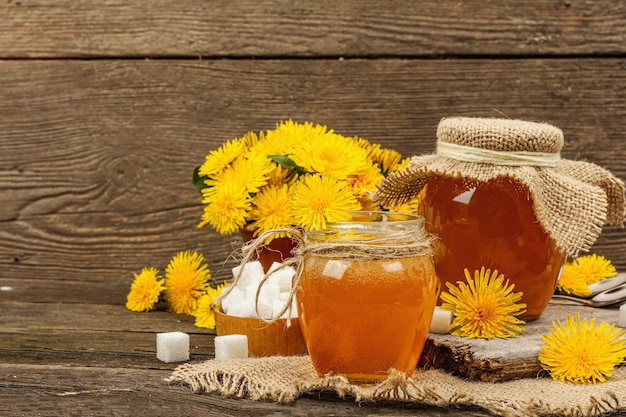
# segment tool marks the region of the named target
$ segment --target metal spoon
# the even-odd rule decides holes
[[[617,274],[613,277],[596,282],[592,284],[588,285],[588,287],[591,292],[590,296],[592,297],[600,293],[614,288],[626,282],[626,273],[622,272]]]
[[[620,304],[626,301],[626,283],[622,284],[602,292],[589,299],[587,299],[559,294],[553,295],[553,298],[572,301],[576,303],[593,307],[602,307]]]

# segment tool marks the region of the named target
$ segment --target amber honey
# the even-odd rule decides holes
[[[439,290],[439,285],[430,255],[405,257],[389,259],[356,259],[310,254],[304,256],[304,266],[297,295],[301,328],[313,365],[319,375],[344,375],[352,381],[374,381],[384,379],[392,367],[409,375],[414,371],[424,346]]]
[[[538,222],[533,207],[533,203],[527,188],[512,179],[500,178],[484,182],[444,177],[432,177],[422,195],[421,213],[426,221],[426,229],[437,237],[433,243],[436,272],[442,283],[442,291],[448,291],[445,282],[465,281],[464,268],[472,272],[483,267],[499,270],[515,286],[514,292],[523,292],[522,300],[528,307],[522,318],[528,321],[538,318],[548,303],[554,291],[565,257],[555,249],[554,243]]]

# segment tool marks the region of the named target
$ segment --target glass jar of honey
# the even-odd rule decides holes
[[[328,374],[343,375],[354,382],[367,382],[385,379],[392,368],[410,375],[414,371],[424,346],[440,287],[431,258],[430,240],[425,230],[423,218],[412,214],[381,212],[353,212],[351,221],[329,224],[324,230],[305,233],[301,271],[297,296],[300,325],[313,365],[320,376]]]
[[[429,179],[421,200],[421,212],[425,218],[427,230],[437,237],[433,243],[434,257],[436,272],[442,283],[443,291],[447,291],[446,282],[455,283],[463,280],[465,268],[472,272],[483,268],[496,269],[515,285],[514,291],[523,293],[521,301],[526,304],[526,311],[520,318],[529,321],[538,318],[548,303],[554,291],[566,256],[557,250],[554,242],[537,221],[532,200],[526,187],[518,182],[509,178],[497,178],[485,182],[461,178],[436,176]]]
[[[384,205],[395,206],[419,199],[427,230],[435,236],[433,247],[436,272],[443,282],[454,284],[465,281],[465,268],[472,274],[483,267],[499,271],[514,287],[513,292],[522,292],[522,302],[528,306],[521,318],[527,321],[538,318],[551,298],[565,260],[589,249],[598,237],[604,224],[624,225],[625,203],[625,184],[606,170],[588,162],[563,159],[560,154],[564,144],[564,136],[562,130],[549,124],[519,120],[490,118],[452,117],[442,119],[437,128],[436,153],[412,157],[406,168],[389,174],[377,187],[375,198]]]

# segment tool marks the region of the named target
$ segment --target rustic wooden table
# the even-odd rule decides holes
[[[228,399],[218,395],[193,393],[188,386],[171,385],[164,381],[177,365],[164,363],[156,359],[156,332],[181,331],[190,334],[191,363],[214,357],[213,333],[193,326],[192,318],[161,311],[134,313],[126,310],[120,301],[124,299],[126,287],[90,284],[82,286],[75,283],[69,285],[61,280],[44,287],[29,279],[0,279],[0,416],[70,416],[107,415],[200,416],[213,415],[228,416],[271,415],[302,416],[334,415],[338,416],[418,414],[428,416],[484,416],[489,414],[476,409],[449,409],[412,405],[355,403],[354,399],[342,399],[330,394],[314,394],[303,396],[290,405],[244,399]]]
[[[298,398],[293,404],[281,405],[273,402],[244,399],[229,399],[216,394],[194,393],[188,386],[172,385],[164,380],[177,365],[164,363],[156,359],[156,332],[181,331],[190,334],[191,363],[213,358],[213,332],[194,327],[191,317],[161,311],[134,313],[126,310],[122,303],[127,287],[117,285],[68,283],[61,280],[43,285],[35,279],[1,279],[0,283],[0,416],[86,416],[165,415],[196,416],[216,415],[225,416],[271,415],[300,416],[415,415],[432,416],[487,416],[491,414],[477,408],[437,407],[396,403],[356,403],[353,398],[340,398],[330,393],[311,393]]]
[[[162,269],[176,252],[193,248],[205,254],[216,280],[227,278],[223,263],[233,249],[232,238],[196,229],[203,208],[191,182],[191,173],[208,151],[250,130],[272,129],[278,121],[290,118],[324,124],[345,135],[358,135],[409,156],[434,150],[436,124],[442,117],[453,115],[506,117],[549,122],[563,129],[566,139],[563,156],[597,163],[626,179],[626,3],[622,0],[423,0],[359,0],[235,1],[181,0],[130,1],[97,0],[9,0],[0,2],[0,394],[0,415],[398,415],[485,415],[480,411],[356,403],[326,395],[305,397],[288,406],[191,393],[186,387],[170,386],[162,380],[174,368],[155,359],[155,333],[176,330],[191,333],[193,361],[212,357],[212,334],[194,327],[190,318],[162,312],[136,314],[123,307],[132,275],[148,265]],[[593,248],[626,270],[626,233],[620,227],[607,228]]]

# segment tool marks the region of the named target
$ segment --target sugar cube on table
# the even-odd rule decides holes
[[[215,360],[236,359],[248,358],[248,339],[246,335],[236,334],[230,334],[232,335],[216,336],[214,340],[215,354]]]
[[[449,333],[449,327],[453,320],[452,312],[448,310],[443,310],[438,306],[436,306],[434,312],[431,322],[429,331],[432,333],[436,333],[443,334]]]
[[[624,328],[626,328],[626,303],[621,305],[620,305],[619,309],[618,326]]]
[[[189,335],[182,332],[169,332],[165,333],[157,333],[156,339],[157,349],[157,353],[156,355],[159,360],[166,363],[179,362],[189,360]]]

